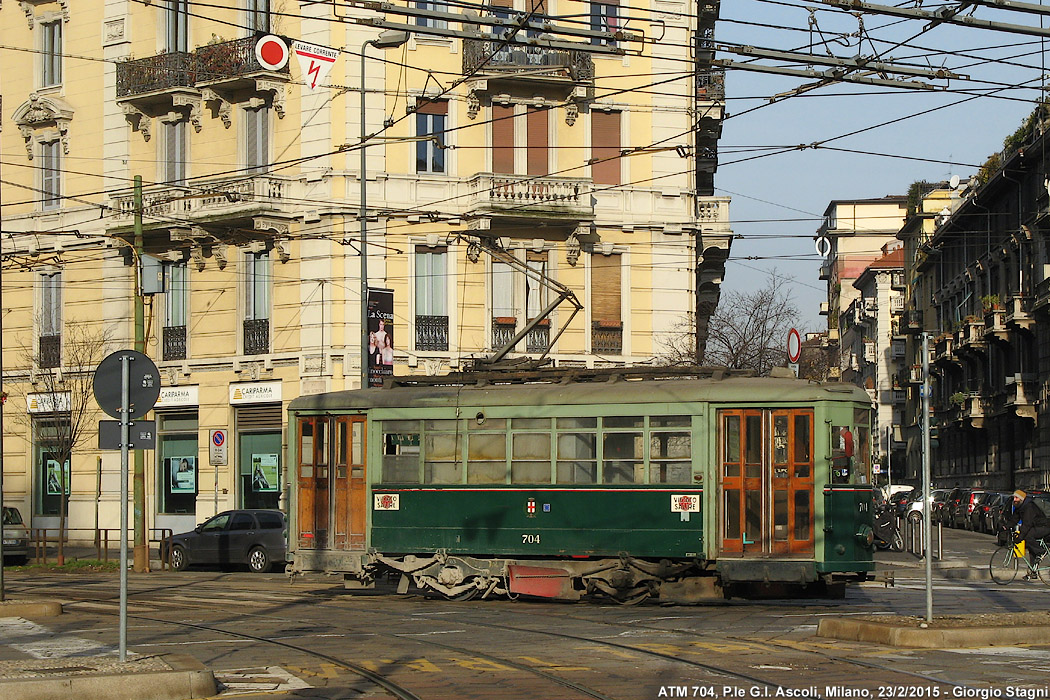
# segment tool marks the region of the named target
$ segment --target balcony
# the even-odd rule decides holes
[[[269,352],[269,319],[246,319],[243,323],[244,339],[244,355],[250,355],[265,354]]]
[[[909,370],[908,381],[909,384],[922,384],[924,380],[923,377],[923,369],[921,365],[912,365]]]
[[[905,342],[893,341],[890,346],[890,355],[892,360],[901,360],[905,355]]]
[[[566,225],[594,219],[594,208],[592,201],[593,184],[590,178],[540,177],[521,175],[496,175],[489,173],[478,173],[468,181],[469,192],[466,207],[468,215],[489,217],[525,223],[529,221],[563,221]]]
[[[541,353],[547,351],[550,344],[549,319],[544,319],[526,335],[526,351],[532,353]]]
[[[1022,330],[1031,331],[1035,325],[1035,320],[1031,313],[1031,297],[1016,295],[1007,298],[1006,307],[1005,321],[1008,326],[1012,326]]]
[[[516,333],[516,318],[512,317],[494,317],[492,320],[492,347],[496,350],[507,345]]]
[[[182,360],[187,358],[187,330],[186,326],[167,326],[162,328],[162,360],[166,361],[173,360]]]
[[[250,36],[235,40],[201,46],[194,51],[196,62],[196,83],[198,87],[220,88],[230,90],[244,88],[256,88],[255,79],[277,80],[285,83],[289,77],[289,68],[287,64],[279,71],[272,71],[263,67],[258,61],[255,54],[256,37]]]
[[[983,332],[985,339],[989,338],[1006,342],[1008,338],[1008,333],[1005,321],[1005,311],[1000,308],[989,308],[984,315],[984,328]]]
[[[923,329],[923,319],[921,310],[913,309],[906,309],[903,314],[903,325],[907,333],[920,333]]]
[[[194,54],[182,52],[171,52],[134,60],[119,62],[116,67],[116,96],[118,101],[134,101],[144,105],[155,103],[171,103],[171,94],[179,92],[200,95],[194,87],[196,80],[196,72]]]
[[[505,93],[506,89],[498,87],[507,81],[522,81],[532,86],[544,84],[567,96],[578,84],[593,85],[595,71],[591,55],[583,51],[549,48],[537,46],[507,45],[497,40],[477,40],[465,39],[463,43],[463,74],[481,80],[480,90],[475,88],[474,92]]]
[[[41,335],[38,339],[38,366],[42,369],[47,369],[60,367],[61,363],[61,335]]]
[[[984,337],[984,320],[973,317],[967,317],[962,326],[957,330],[956,334],[957,352],[983,352],[987,346]]]
[[[936,338],[933,352],[934,360],[943,362],[952,361],[952,356],[953,350],[956,344],[954,335],[949,334],[942,334]]]
[[[416,336],[415,349],[419,351],[447,351],[449,347],[449,316],[417,315],[415,319]]]
[[[618,355],[622,353],[623,341],[622,321],[599,320],[592,323],[592,354],[611,354]]]
[[[1037,403],[1039,396],[1039,383],[1032,379],[1027,379],[1028,375],[1015,374],[1006,378],[1006,406],[1013,409],[1018,417],[1035,420],[1037,415]]]

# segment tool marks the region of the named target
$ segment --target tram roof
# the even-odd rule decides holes
[[[824,400],[853,401],[870,403],[870,397],[863,389],[850,383],[820,382],[780,377],[713,376],[693,378],[628,379],[576,382],[458,383],[399,385],[361,390],[349,390],[302,396],[295,399],[289,405],[290,410],[338,412],[376,408],[469,406],[635,404],[704,402],[719,402],[767,404],[771,402],[809,403]]]

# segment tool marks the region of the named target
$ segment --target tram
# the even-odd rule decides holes
[[[288,573],[319,572],[343,574],[349,588],[368,588],[387,577],[397,582],[397,592],[421,591],[453,599],[521,595],[570,600],[597,596],[628,604],[649,598],[681,603],[728,595],[745,585],[813,590],[850,578],[864,578],[873,570],[870,468],[870,398],[859,386],[798,380],[786,372],[760,378],[708,367],[688,373],[631,369],[540,371],[512,376],[466,373],[434,378],[392,378],[385,387],[302,396],[289,404],[289,464],[293,464]]]

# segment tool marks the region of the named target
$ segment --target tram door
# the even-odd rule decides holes
[[[812,555],[814,547],[813,410],[807,409],[765,410],[755,409],[719,411],[720,527],[723,554],[738,554],[742,556]]]
[[[364,547],[366,516],[365,418],[361,415],[336,418],[320,417],[302,418],[299,423],[300,437],[298,487],[299,547],[306,549],[359,549]]]

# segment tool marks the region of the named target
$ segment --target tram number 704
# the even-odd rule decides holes
[[[522,534],[522,544],[540,544],[540,534]]]

